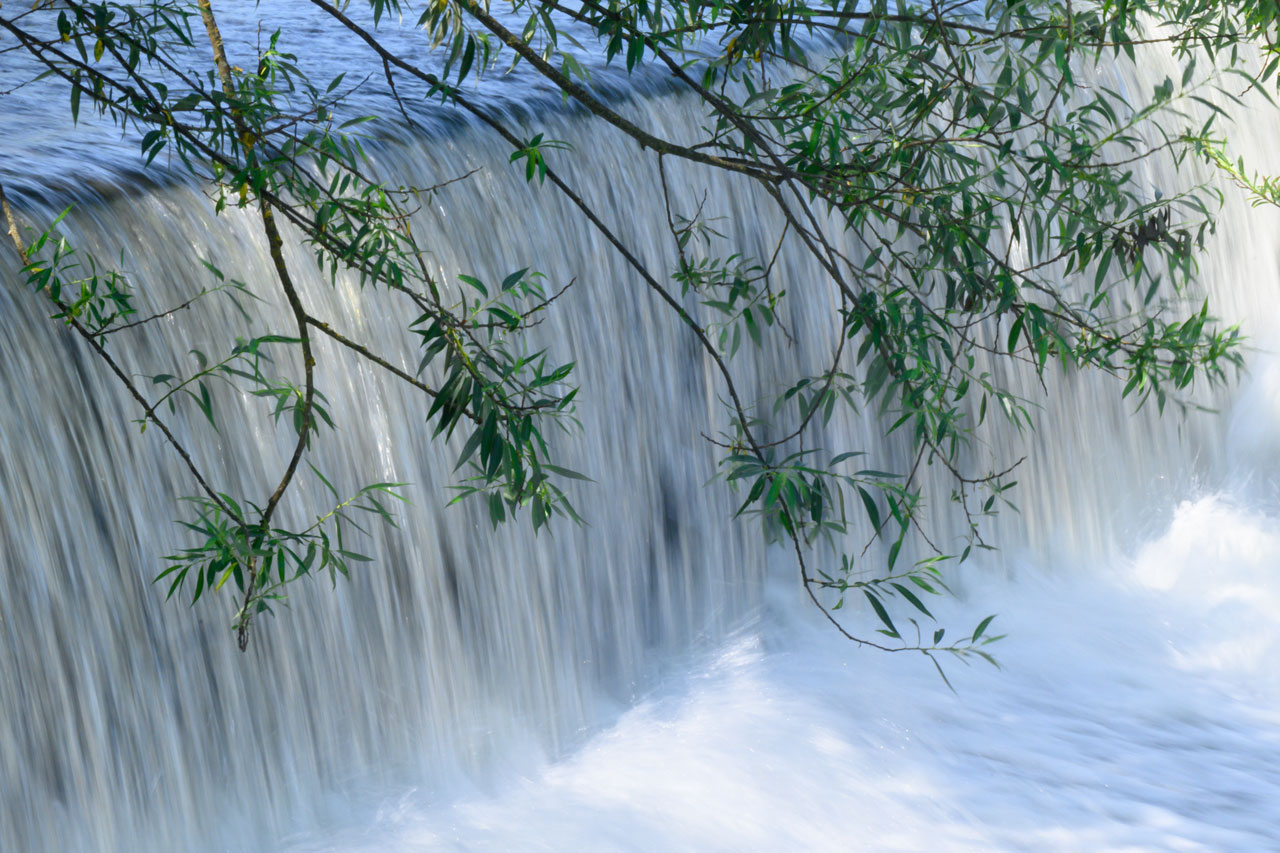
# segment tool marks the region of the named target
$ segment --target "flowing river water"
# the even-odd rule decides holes
[[[1217,413],[1135,413],[1116,382],[1094,376],[1008,377],[1041,406],[1036,432],[988,437],[994,459],[1027,457],[1012,511],[991,528],[999,553],[974,559],[955,579],[960,595],[934,610],[957,630],[997,611],[1002,668],[951,666],[952,694],[925,661],[857,649],[834,634],[804,601],[786,553],[766,548],[751,525],[731,521],[735,498],[714,475],[716,454],[701,436],[724,422],[714,375],[691,339],[573,209],[508,165],[506,146],[475,129],[457,125],[379,149],[379,169],[421,186],[480,170],[442,192],[418,218],[443,279],[464,271],[490,280],[532,263],[555,282],[578,281],[534,336],[580,370],[582,434],[556,439],[565,462],[597,480],[572,491],[590,524],[533,537],[524,522],[492,531],[478,506],[443,507],[461,435],[447,448],[431,440],[420,399],[323,344],[318,378],[339,426],[317,443],[317,464],[343,489],[375,479],[412,482],[399,532],[376,531],[364,548],[375,560],[332,589],[322,579],[294,589],[288,610],[259,624],[248,655],[236,652],[224,600],[184,606],[150,583],[163,555],[184,544],[174,502],[193,485],[110,376],[19,282],[15,254],[0,248],[0,396],[5,402],[0,452],[0,850],[787,849],[1265,850],[1280,847],[1280,359],[1273,354],[1280,306],[1280,216],[1250,206],[1232,186],[1202,269],[1214,310],[1250,335],[1249,369],[1235,390],[1206,401]],[[175,305],[209,283],[200,256],[269,294],[269,260],[251,218],[214,215],[200,188],[114,179],[117,149],[104,145],[81,185],[68,231],[145,282],[143,311]],[[672,264],[654,166],[627,141],[563,112],[537,117],[538,128],[574,144],[572,181],[654,269]],[[192,418],[178,427],[227,491],[265,495],[290,445],[255,405],[224,394],[221,434]],[[412,347],[394,333],[408,310],[347,280],[326,284],[302,248],[289,255],[313,310],[413,365]],[[38,101],[0,102],[0,159],[31,221],[57,213],[40,175],[71,174],[88,147],[42,150],[31,130]],[[213,298],[150,328],[144,345],[114,345],[131,372],[178,372],[191,348],[226,349],[243,323],[229,301]],[[795,344],[777,343],[735,364],[751,396],[825,356],[834,337],[830,302],[798,296],[783,303]],[[726,178],[675,165],[673,182],[689,201],[707,190],[730,238],[763,254],[779,224],[764,196]],[[675,137],[694,135],[702,117],[691,102],[656,90],[625,104],[643,124]],[[1280,130],[1276,111],[1259,108],[1237,118],[1230,146],[1265,169]],[[868,448],[894,462],[870,416],[837,416],[824,437],[833,450]],[[1174,66],[1156,59],[1115,75],[1118,84],[1149,92]],[[801,254],[782,253],[779,275],[796,295],[820,272]],[[325,494],[308,480],[286,512],[301,522]],[[260,306],[254,333],[287,329],[282,305]],[[1151,187],[1173,186],[1186,177],[1152,170]]]

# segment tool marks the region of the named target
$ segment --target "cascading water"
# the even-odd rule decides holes
[[[1264,356],[1226,416],[1132,414],[1112,381],[1054,375],[1045,394],[1029,379],[1011,379],[1044,405],[1035,434],[999,436],[998,456],[1029,455],[1017,497],[1023,513],[1002,518],[994,539],[1004,550],[964,577],[968,600],[942,606],[954,625],[995,610],[1013,635],[998,648],[1006,670],[954,672],[959,698],[918,662],[858,651],[821,629],[798,598],[789,563],[767,553],[752,529],[732,523],[733,496],[711,478],[716,456],[699,434],[722,423],[713,374],[674,316],[651,298],[575,211],[507,166],[507,148],[466,127],[381,150],[380,169],[422,186],[481,169],[444,192],[418,219],[443,281],[466,271],[490,280],[530,263],[573,290],[535,335],[581,371],[583,434],[558,439],[566,463],[598,480],[575,492],[591,526],[534,537],[520,524],[493,531],[477,507],[442,507],[460,437],[448,453],[431,440],[420,401],[332,348],[320,349],[320,383],[340,428],[317,443],[317,463],[342,488],[381,478],[414,483],[398,532],[374,534],[371,566],[331,591],[318,581],[294,590],[288,611],[260,623],[248,657],[236,653],[223,603],[184,608],[149,583],[162,555],[183,544],[174,501],[193,488],[153,432],[138,434],[135,405],[20,284],[12,251],[2,250],[0,385],[9,404],[0,439],[0,850],[482,847],[705,848],[977,848],[1266,847],[1280,819],[1280,685],[1269,662],[1280,649],[1280,538],[1273,489],[1280,472],[1278,369]],[[234,213],[215,218],[199,189],[178,185],[117,191],[79,205],[70,228],[78,243],[133,270],[153,308],[175,305],[208,283],[201,254],[252,285],[271,278],[255,225]],[[655,270],[672,267],[655,173],[628,142],[565,115],[538,126],[575,144],[573,181]],[[1240,321],[1264,353],[1277,315],[1277,216],[1235,200],[1225,210],[1203,270],[1218,314]],[[191,422],[183,431],[230,491],[264,494],[288,445],[254,406],[226,395],[226,434]],[[401,306],[341,279],[330,288],[300,249],[288,257],[316,311],[412,365],[417,356],[384,331],[402,325]],[[177,368],[191,348],[226,348],[240,321],[230,303],[212,298],[154,328],[146,352],[115,347],[132,372]],[[832,305],[786,302],[794,339],[738,366],[749,393],[824,356],[832,342]],[[708,188],[733,242],[765,252],[776,227],[764,196],[717,175],[676,166],[672,181],[692,198]],[[627,105],[648,126],[675,137],[694,134],[702,118],[690,102],[658,94]],[[1258,158],[1280,131],[1274,111],[1237,124],[1232,148]],[[878,446],[873,418],[834,420],[826,440],[836,450]],[[797,283],[820,275],[803,256],[782,254],[779,277]],[[1144,92],[1170,72],[1152,61],[1125,84]],[[288,327],[282,306],[264,306],[255,333]],[[27,214],[37,222],[55,213],[28,194]],[[307,482],[300,491],[322,506],[323,488]]]

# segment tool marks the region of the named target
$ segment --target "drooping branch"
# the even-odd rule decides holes
[[[297,440],[285,471],[267,501],[259,519],[260,537],[268,531],[272,516],[292,481],[309,441],[312,428],[315,391],[314,367],[308,318],[283,255],[283,243],[272,209],[264,199],[258,205],[263,229],[268,241],[268,250],[279,282],[294,316],[304,368],[304,392]],[[198,0],[197,4],[205,27],[224,94],[234,103],[237,93],[230,65],[226,56],[221,35],[209,0]],[[241,652],[247,649],[254,597],[258,582],[255,554],[249,556],[243,604],[238,620],[238,642]],[[230,111],[248,162],[254,161],[253,140],[237,108],[233,105]]]
[[[99,336],[92,333],[81,324],[66,304],[58,300],[52,300],[66,319],[67,324],[83,338],[95,353],[108,367],[142,409],[144,419],[156,425],[167,441],[174,449],[207,497],[231,518],[243,525],[245,521],[210,484],[207,479],[197,466],[191,454],[177,438],[137,387],[131,378],[106,350]],[[5,194],[3,184],[0,184],[0,208],[13,244],[24,265],[31,263],[16,217]]]

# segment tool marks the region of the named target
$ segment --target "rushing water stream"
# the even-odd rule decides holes
[[[399,533],[374,533],[372,565],[331,591],[323,580],[295,589],[289,610],[260,624],[247,657],[236,653],[224,601],[186,608],[149,583],[163,555],[182,544],[174,501],[193,487],[152,431],[139,435],[134,404],[18,282],[13,252],[0,249],[0,399],[7,401],[0,441],[0,850],[773,849],[1276,849],[1280,843],[1280,363],[1269,354],[1280,316],[1280,216],[1248,207],[1233,188],[1203,269],[1216,312],[1243,324],[1255,347],[1241,390],[1213,401],[1221,415],[1133,413],[1111,380],[1053,375],[1046,395],[1028,377],[1010,379],[1044,405],[1035,434],[999,437],[1001,458],[1030,454],[1012,512],[994,530],[1002,551],[965,569],[961,599],[938,605],[957,629],[999,611],[1003,670],[953,667],[954,696],[924,661],[856,650],[823,626],[799,595],[791,564],[730,518],[734,497],[711,478],[716,456],[700,435],[723,421],[710,368],[671,314],[651,299],[578,214],[507,165],[507,149],[477,131],[458,127],[380,151],[380,168],[423,186],[480,168],[419,216],[442,278],[470,271],[490,280],[531,262],[556,281],[579,280],[536,336],[581,370],[583,433],[558,442],[567,463],[598,480],[574,492],[591,525],[534,538],[523,523],[492,531],[477,506],[443,508],[454,453],[431,442],[420,401],[330,347],[321,347],[319,380],[340,427],[317,444],[319,466],[348,488],[375,478],[414,483]],[[145,310],[177,304],[204,285],[201,252],[250,284],[270,281],[264,247],[251,219],[215,216],[200,190],[178,184],[84,196],[70,227],[77,239],[145,281]],[[538,125],[575,144],[573,181],[655,269],[671,266],[655,172],[628,142],[561,114]],[[264,495],[289,444],[256,407],[225,396],[231,428],[218,435],[193,419],[181,429],[229,490]],[[148,347],[115,346],[133,372],[177,372],[190,348],[226,349],[240,321],[230,303],[211,299],[154,327]],[[413,365],[411,346],[393,334],[405,309],[346,280],[331,288],[312,273],[305,297],[317,312]],[[797,299],[786,306],[797,341],[737,365],[750,392],[826,354],[832,306]],[[733,239],[763,252],[776,227],[764,197],[724,178],[678,167],[673,180],[692,199],[708,188]],[[33,176],[65,169],[81,149],[42,153],[13,109],[0,118],[0,158],[33,220],[55,212]],[[627,106],[644,124],[676,137],[695,133],[701,118],[689,102],[656,92]],[[1239,120],[1231,148],[1264,166],[1280,130],[1274,110]],[[830,446],[877,447],[873,420],[833,420]],[[783,253],[781,277],[800,284],[819,275],[806,258]],[[1122,83],[1146,92],[1170,71],[1154,60]],[[266,305],[254,332],[287,328],[281,305]],[[314,266],[303,249],[288,258],[300,275]],[[309,481],[299,491],[322,505],[323,488]],[[91,173],[113,174],[107,152]],[[1179,178],[1149,174],[1157,188]]]

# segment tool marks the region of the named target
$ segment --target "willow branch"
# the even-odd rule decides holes
[[[70,307],[58,300],[52,300],[65,317],[67,322],[89,345],[98,357],[103,360],[143,410],[144,418],[154,423],[177,453],[208,498],[230,517],[242,525],[244,521],[209,483],[195,463],[191,455],[155,411],[154,406],[147,401],[129,376],[106,350],[99,339],[79,322],[70,311]],[[31,263],[16,218],[0,183],[0,204],[10,237],[24,265]]]
[[[278,278],[295,319],[304,364],[305,386],[297,441],[285,471],[264,507],[259,523],[259,538],[267,534],[272,516],[292,481],[309,441],[312,424],[315,389],[314,380],[314,359],[312,353],[307,316],[283,256],[283,242],[271,208],[265,200],[259,199],[259,208],[263,229],[267,237],[269,253]],[[224,94],[233,101],[237,95],[231,68],[226,57],[222,38],[209,0],[197,0]],[[239,648],[243,651],[247,649],[253,599],[257,586],[256,558],[250,554],[244,599],[239,619],[237,636]],[[238,109],[233,106],[231,112],[247,161],[253,162],[253,141]]]

